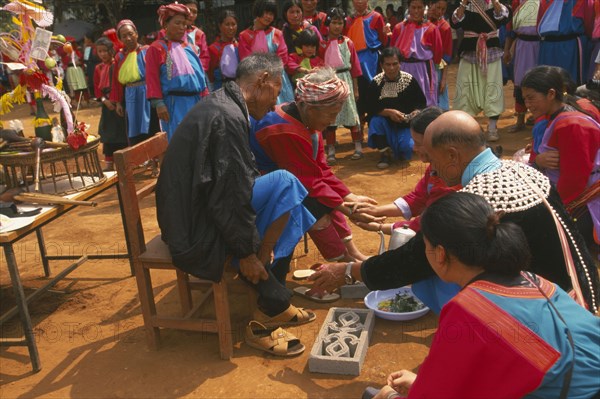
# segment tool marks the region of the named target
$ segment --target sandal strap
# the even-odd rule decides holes
[[[295,340],[299,340],[293,334],[289,333],[285,330],[280,327],[273,331],[270,336],[272,343],[272,347],[274,352],[282,355],[287,353],[289,348],[289,342]]]
[[[254,334],[252,326],[255,326],[255,329],[271,330],[258,321],[252,320],[247,327],[247,337],[246,339],[274,354],[283,355],[287,355],[289,348],[289,343],[292,341],[300,341],[297,337],[280,327],[274,330],[268,335],[260,337]]]
[[[301,324],[309,321],[312,315],[306,311],[302,308],[295,307],[295,306],[290,304],[290,306],[286,310],[279,314],[275,316],[265,319],[261,319],[264,325],[271,326],[275,326],[279,324],[296,323]],[[259,316],[260,319],[259,312],[257,308],[255,317]],[[255,323],[262,325],[256,320]]]

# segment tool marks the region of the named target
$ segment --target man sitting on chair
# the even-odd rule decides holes
[[[253,317],[267,326],[282,325],[299,325],[314,320],[315,314],[290,305],[290,294],[284,285],[293,251],[302,236],[316,220],[301,204],[308,192],[292,174],[282,170],[260,177],[248,141],[250,118],[260,119],[275,105],[281,86],[282,62],[273,54],[257,53],[243,60],[238,67],[236,81],[225,83],[222,89],[211,94],[190,110],[174,133],[165,156],[157,186],[157,214],[163,240],[168,244],[175,266],[192,275],[217,282],[221,279],[227,257],[232,255],[234,267],[239,263],[240,275],[255,287],[259,293],[257,314]]]

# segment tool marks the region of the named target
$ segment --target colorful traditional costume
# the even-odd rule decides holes
[[[116,103],[120,103],[124,101],[127,115],[128,136],[131,143],[135,143],[138,139],[136,137],[155,133],[160,129],[156,115],[146,97],[146,64],[145,57],[149,46],[138,46],[134,51],[128,52],[125,48],[115,55],[115,69],[113,73],[113,83],[110,95],[110,100]]]
[[[430,22],[435,25],[440,33],[443,52],[442,53],[442,61],[438,64],[436,66],[438,81],[438,86],[441,84],[443,72],[452,61],[453,53],[452,30],[449,23],[442,17],[438,19],[430,19]],[[447,83],[442,92],[438,91],[438,106],[446,111],[450,108],[449,104],[448,89]]]
[[[290,53],[286,67],[287,74],[292,77],[292,81],[295,85],[296,80],[307,74],[303,73],[296,72],[298,68],[302,67],[303,68],[309,70],[319,67],[324,65],[322,58],[318,56],[310,57],[305,57],[301,55],[294,53]]]
[[[394,109],[407,115],[426,106],[426,99],[417,81],[408,73],[400,71],[397,79],[389,80],[383,72],[376,76],[371,83],[368,91],[369,105],[369,128],[368,145],[381,151],[385,150],[374,136],[385,136],[388,145],[392,150],[395,158],[409,160],[412,156],[414,142],[410,134],[409,122],[396,123],[379,114],[386,109]]]
[[[56,52],[61,58],[62,65],[65,71],[65,82],[72,97],[76,91],[80,91],[87,92],[88,86],[87,86],[85,74],[83,68],[80,66],[82,57],[81,53],[74,44],[71,54],[64,51],[63,47],[60,46],[56,48]],[[86,100],[89,96],[86,93]]]
[[[374,11],[370,11],[363,15],[356,15],[347,17],[344,34],[351,39],[356,49],[361,65],[363,76],[367,81],[371,81],[377,73],[378,63],[378,50],[387,42],[387,38],[383,31],[385,23],[382,15]]]
[[[543,39],[540,45],[538,65],[558,66],[566,69],[577,84],[583,84],[587,74],[588,55],[587,48],[587,39],[584,35],[584,2],[580,0],[540,0],[538,19],[538,32]]]
[[[560,111],[550,117],[539,147],[540,154],[550,150],[558,150],[560,157],[560,169],[546,169],[544,172],[555,185],[561,198],[569,210],[569,204],[586,197],[583,201],[588,211],[578,212],[577,217],[578,225],[582,226],[579,222],[583,222],[586,212],[591,218],[596,235],[600,238],[600,189],[593,186],[599,186],[600,176],[600,124],[588,116],[576,111],[572,107],[566,106]],[[592,232],[581,229],[581,233],[591,238]]]
[[[600,2],[593,0],[584,0],[585,4],[584,13],[584,22],[586,35],[591,39],[590,47],[591,47],[590,61],[588,67],[588,75],[586,81],[592,79],[595,69],[596,63],[595,61],[600,53]]]
[[[338,116],[335,125],[336,127],[343,126],[350,128],[359,124],[359,119],[354,92],[353,78],[357,78],[362,76],[362,72],[359,59],[353,43],[350,39],[344,36],[334,39],[325,39],[320,42],[319,53],[324,62],[324,65],[334,68],[337,76],[347,84],[350,90],[350,94]],[[353,133],[357,136],[352,136],[353,141],[362,139],[357,128]],[[327,139],[328,143],[333,144],[328,137]]]
[[[367,112],[368,105],[370,100],[366,95],[369,89],[369,84],[377,74],[378,66],[378,50],[387,43],[387,37],[383,31],[385,23],[382,15],[374,11],[370,11],[363,15],[356,15],[347,17],[345,27],[344,35],[350,38],[355,47],[360,63],[362,74],[358,79],[358,87],[360,95],[357,105],[359,111],[361,115]]]
[[[439,31],[436,26],[428,21],[424,21],[421,23],[408,19],[397,24],[394,28],[391,41],[391,45],[396,47],[400,50],[401,58],[401,70],[410,74],[419,84],[426,98],[427,106],[437,106],[438,102],[438,79],[436,67],[440,63],[444,49],[442,46],[441,36]]]
[[[310,17],[304,17],[305,22],[306,21],[318,29],[322,37],[327,37],[329,31],[328,26],[325,26],[325,22],[327,18],[327,14],[323,12],[316,11],[314,15]]]
[[[305,231],[314,223],[314,219],[301,204],[307,192],[295,177],[283,170],[260,177],[248,142],[249,118],[246,103],[239,87],[235,82],[226,82],[222,89],[211,94],[187,114],[170,143],[163,162],[156,190],[158,220],[163,240],[168,244],[175,266],[199,278],[220,281],[228,254],[240,260],[256,253],[267,228],[285,213],[289,213],[289,220],[274,248],[275,261],[267,271],[270,277],[257,283],[259,309],[266,313],[276,314],[288,308],[290,295],[274,274],[278,268],[283,267],[283,282],[293,250]]]
[[[565,231],[566,239],[572,255],[575,268],[573,275],[581,288],[585,302],[591,311],[595,312],[600,304],[598,272],[594,262],[582,238],[564,207],[559,195],[552,187],[547,177],[534,169],[517,162],[498,160],[490,149],[486,149],[472,160],[463,173],[461,182],[464,191],[484,196],[496,211],[504,211],[503,221],[514,222],[523,229],[532,255],[530,270],[556,283],[565,290],[570,290],[574,285],[569,275],[553,214],[560,219],[560,224]],[[371,290],[392,289],[412,283],[415,293],[415,282],[423,283],[418,296],[434,309],[440,309],[455,293],[444,292],[440,295],[439,287],[448,286],[439,280],[429,265],[425,253],[425,245],[421,233],[417,235],[399,248],[370,258],[363,262],[361,269],[362,279]],[[539,187],[544,197],[553,209],[551,213],[536,193],[519,173],[525,174],[530,182]]]
[[[405,220],[398,223],[401,225],[406,225],[411,229],[415,231],[420,231],[420,215],[424,212],[425,208],[440,198],[451,192],[457,191],[462,187],[458,185],[450,187],[438,176],[436,172],[431,170],[431,165],[428,165],[423,176],[412,191],[407,195],[397,198],[394,203],[402,213]],[[394,228],[399,227],[395,223]]]
[[[343,198],[352,192],[336,177],[326,161],[321,132],[309,131],[301,120],[296,103],[291,103],[281,106],[277,106],[275,111],[269,113],[258,123],[250,140],[260,169],[270,171],[276,169],[285,169],[297,177],[308,191],[308,196],[314,201],[304,202],[317,220],[327,213],[331,216],[332,222],[328,228],[321,230],[310,230],[309,234],[326,260],[333,260],[343,256],[345,249],[342,239],[351,238],[351,230],[343,214],[334,209],[343,203]]]
[[[600,318],[591,315],[573,301],[561,288],[542,278],[527,272],[512,278],[483,272],[468,284],[442,309],[439,325],[428,355],[419,369],[419,373],[408,394],[408,398],[461,398],[465,399],[484,398],[492,399],[517,398],[559,398],[564,385],[568,387],[565,398],[595,398],[600,389],[600,367]],[[568,333],[574,342],[569,342]]]
[[[281,31],[273,27],[266,28],[268,29],[256,31],[251,28],[245,30],[240,33],[238,50],[240,61],[255,52],[265,52],[276,53],[282,61],[285,67],[288,62],[288,50]],[[289,78],[284,70],[282,73],[282,87],[277,102],[279,104],[294,101],[294,96],[293,89]]]
[[[187,113],[199,100],[201,96],[207,94],[206,79],[200,60],[196,53],[195,47],[188,42],[171,41],[164,37],[153,42],[146,53],[146,66],[147,98],[152,101],[152,105],[156,108],[163,105],[167,107],[169,115],[169,121],[161,121],[163,129],[167,134],[170,141],[176,128]]]
[[[114,151],[127,147],[128,142],[125,118],[118,115],[115,110],[109,110],[103,102],[110,97],[111,89],[115,67],[113,59],[108,63],[100,63],[96,65],[94,75],[94,88],[95,96],[102,104],[102,108],[101,115],[98,127],[98,131],[103,147],[103,153],[106,157],[106,162],[111,162]]]
[[[318,28],[312,25],[308,21],[303,21],[302,26],[298,29],[292,29],[287,22],[285,23],[282,29],[283,36],[285,40],[289,55],[295,53],[298,55],[302,55],[302,49],[295,45],[297,39],[300,33],[306,29],[310,29],[315,32],[319,39],[319,40],[323,40]]]
[[[213,91],[221,88],[224,81],[234,79],[239,58],[237,50],[238,44],[237,38],[230,42],[225,42],[218,36],[215,41],[209,46],[208,51],[210,55],[210,62],[208,70],[208,76]],[[222,57],[225,51],[225,58]],[[231,72],[234,72],[232,76]]]
[[[210,56],[207,43],[206,36],[203,30],[191,24],[187,29],[186,35],[184,37],[186,42],[194,44],[204,72],[208,71],[210,63]]]
[[[483,111],[487,117],[497,117],[504,111],[504,102],[501,58],[503,53],[498,36],[498,28],[508,22],[510,14],[509,9],[501,4],[501,14],[496,14],[492,3],[485,0],[471,0],[464,11],[463,19],[457,18],[457,10],[452,14],[451,25],[454,29],[463,28],[465,32],[459,49],[460,59],[456,85],[456,98],[454,104],[454,109],[460,109],[474,116]]]
[[[515,88],[514,93],[516,101],[515,106],[515,111],[519,113],[523,113],[527,111],[520,87],[521,82],[524,76],[529,70],[538,65],[540,41],[541,39],[538,33],[537,22],[537,18],[540,0],[513,0],[513,13],[512,22],[507,25],[508,35],[515,39],[513,61],[513,80]]]

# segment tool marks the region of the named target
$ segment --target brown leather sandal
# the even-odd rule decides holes
[[[254,318],[264,325],[268,327],[295,326],[305,324],[315,320],[316,316],[313,312],[306,311],[302,308],[298,308],[291,304],[284,312],[272,317],[268,316],[257,309],[255,311]]]
[[[292,334],[281,328],[268,328],[256,320],[252,320],[246,328],[246,343],[250,346],[257,349],[262,350],[273,355],[287,357],[296,356],[304,352],[305,346],[301,344],[299,339]]]

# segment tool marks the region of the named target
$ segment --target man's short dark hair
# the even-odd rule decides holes
[[[387,58],[392,57],[396,57],[400,62],[401,58],[400,50],[396,47],[387,47],[381,51],[380,62],[382,65],[386,57]]]

